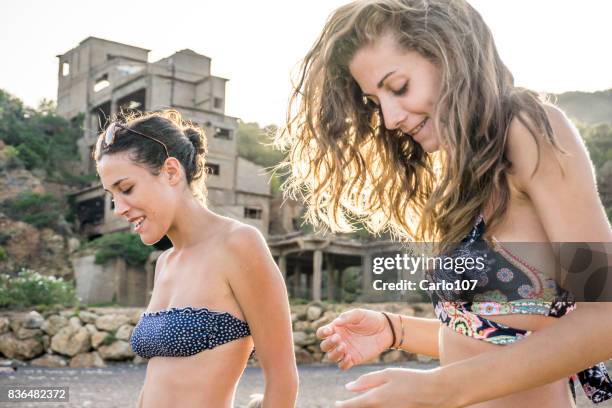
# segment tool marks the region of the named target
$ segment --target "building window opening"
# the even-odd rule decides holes
[[[262,219],[262,209],[257,208],[245,207],[244,210],[244,218],[255,219]]]
[[[217,164],[209,163],[205,165],[207,174],[214,175],[220,175],[220,166]]]
[[[104,74],[99,78],[96,81],[93,88],[94,92],[98,92],[106,88],[110,85],[110,83],[108,79],[108,74]]]
[[[217,127],[215,131],[214,137],[219,139],[230,140],[232,139],[232,135],[230,130],[228,129]]]
[[[222,109],[223,107],[223,98],[215,97],[214,96],[213,102],[214,108],[217,109]]]
[[[70,73],[70,64],[67,62],[63,62],[62,65],[62,76],[65,77],[69,75]]]

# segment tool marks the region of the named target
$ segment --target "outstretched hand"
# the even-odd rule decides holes
[[[321,327],[316,331],[316,336],[323,340],[320,346],[321,350],[327,353],[328,359],[337,363],[339,368],[345,370],[355,365],[359,365],[372,359],[391,346],[392,339],[391,328],[382,313],[364,309],[355,309],[344,312],[327,325]]]
[[[373,372],[363,375],[356,380],[347,384],[346,389],[355,392],[361,392],[361,394],[348,400],[335,402],[335,406],[342,408],[371,408],[375,407],[394,408],[452,408],[457,406],[449,401],[451,395],[446,395],[444,381],[440,378],[440,369],[424,370],[418,370],[394,368],[388,368],[383,370]]]

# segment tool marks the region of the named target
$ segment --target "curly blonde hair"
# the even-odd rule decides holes
[[[490,197],[495,197],[495,209],[488,222],[491,229],[500,222],[508,207],[510,189],[506,174],[511,165],[504,152],[511,120],[516,117],[529,129],[537,144],[542,140],[553,145],[557,152],[564,152],[556,142],[542,102],[534,92],[514,86],[512,76],[498,55],[491,33],[479,14],[465,0],[359,0],[341,7],[332,13],[319,37],[304,59],[291,97],[286,126],[275,140],[277,146],[288,151],[287,158],[277,169],[290,169],[284,188],[287,196],[304,201],[307,206],[306,219],[318,227],[328,227],[333,231],[352,231],[356,222],[361,222],[373,233],[388,231],[394,236],[410,240],[434,242],[439,251],[463,240]],[[391,34],[403,49],[416,51],[438,67],[441,74],[440,95],[431,119],[444,149],[429,155],[408,134],[384,128],[381,110],[364,99],[359,86],[349,72],[348,66],[356,51],[387,34]]]

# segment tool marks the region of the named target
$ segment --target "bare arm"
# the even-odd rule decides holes
[[[441,323],[439,319],[427,318],[423,318],[401,315],[401,321],[399,315],[395,314],[389,314],[394,325],[395,332],[397,337],[396,348],[399,344],[402,337],[402,321],[403,323],[403,340],[401,349],[408,352],[430,356],[435,358],[439,358],[438,337]]]
[[[288,297],[282,276],[271,256],[264,239],[254,227],[242,226],[230,236],[228,246],[237,268],[229,268],[230,285],[249,325],[255,345],[257,355],[265,376],[265,390],[263,404],[265,408],[280,407],[284,408],[295,406],[298,384],[298,378],[293,345],[291,320],[288,301]]]
[[[471,387],[460,394],[465,404],[486,400],[548,383],[580,371],[596,363],[612,358],[612,302],[600,303],[580,303],[575,310],[551,325],[510,346],[463,361],[443,368],[449,375],[480,379],[479,387]],[[547,109],[551,125],[559,143],[571,155],[560,159],[563,175],[547,143],[541,143],[540,167],[531,178],[537,158],[536,144],[521,124],[513,123],[509,138],[510,158],[515,166],[524,191],[528,194],[534,205],[551,242],[612,242],[612,231],[598,196],[592,166],[583,142],[577,132],[561,112],[551,107]],[[503,380],[512,377],[513,381]]]
[[[520,341],[512,345],[440,368],[442,376],[449,379],[448,384],[453,384],[452,379],[463,378],[479,378],[479,386],[463,388],[453,396],[461,401],[459,406],[466,406],[477,402],[484,401],[546,384],[580,371],[598,362],[612,358],[612,303],[581,303],[575,311],[564,317],[557,323],[550,325]],[[602,317],[609,321],[605,324]]]

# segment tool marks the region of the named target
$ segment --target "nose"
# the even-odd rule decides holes
[[[115,198],[113,201],[114,205],[113,211],[115,215],[120,216],[124,214],[128,211],[129,207],[123,200]]]
[[[386,99],[386,101],[381,100],[381,108],[383,116],[383,121],[386,128],[390,130],[394,130],[400,127],[401,123],[407,119],[408,113],[395,101]]]

